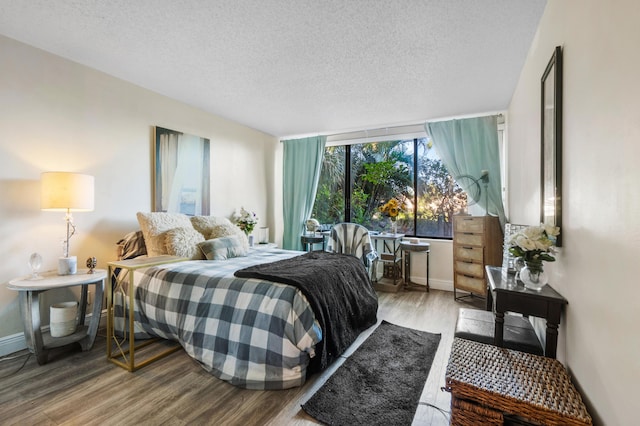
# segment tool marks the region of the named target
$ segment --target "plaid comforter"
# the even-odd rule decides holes
[[[306,298],[299,290],[291,286],[257,279],[234,278],[234,271],[253,265],[294,257],[301,252],[275,250],[252,250],[249,256],[219,261],[188,261],[157,266],[138,271],[134,274],[135,292],[135,327],[149,335],[179,341],[189,355],[215,376],[237,386],[252,389],[284,389],[304,384],[309,357],[314,356],[314,347],[322,338],[322,333]]]

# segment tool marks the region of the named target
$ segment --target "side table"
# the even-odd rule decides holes
[[[411,263],[411,253],[426,253],[426,283],[425,288],[428,293],[430,289],[429,284],[429,266],[430,244],[422,242],[413,243],[406,241],[402,241],[400,245],[404,259],[404,277],[405,289],[409,290],[423,287],[418,284],[412,283],[410,279]]]
[[[375,250],[378,254],[378,259],[374,260],[372,273],[373,277],[374,286],[377,290],[395,292],[399,291],[402,275],[400,243],[405,234],[380,233],[369,236],[373,242]],[[378,281],[377,272],[377,268],[379,264],[383,264],[383,279],[388,282]]]
[[[307,233],[301,235],[301,242],[303,247],[303,251],[308,251],[306,252],[312,251],[315,244],[322,244],[322,251],[326,250],[325,249],[325,235],[321,234],[305,234]]]
[[[493,309],[495,316],[495,332],[494,337],[495,345],[500,347],[504,346],[504,318],[505,312],[514,312],[546,319],[546,339],[544,355],[551,358],[556,358],[558,328],[563,307],[569,302],[548,284],[539,291],[527,290],[522,283],[516,281],[513,275],[503,274],[502,267],[486,266],[489,289],[487,293],[487,310]]]
[[[107,288],[107,359],[113,363],[131,372],[180,349],[181,345],[175,345],[136,364],[135,359],[135,351],[158,341],[160,339],[149,339],[136,346],[134,324],[134,294],[133,285],[134,271],[144,268],[181,261],[188,260],[178,256],[161,256],[108,262],[110,284]],[[115,335],[114,298],[114,293],[121,293],[125,296],[122,300],[127,300],[127,311],[124,316],[127,316],[128,330],[125,330],[121,339]],[[116,273],[116,269],[121,269],[120,275]],[[113,351],[113,344],[117,350]]]
[[[19,292],[19,300],[25,331],[25,337],[27,345],[30,351],[35,354],[38,364],[46,364],[49,350],[78,342],[84,352],[91,349],[95,340],[100,320],[106,271],[98,268],[91,274],[86,270],[79,270],[77,274],[60,276],[56,271],[45,272],[40,279],[33,279],[29,276],[20,277],[10,281],[6,288]],[[75,286],[82,286],[76,322],[76,331],[71,335],[60,337],[51,337],[50,332],[43,332],[41,328],[40,308],[41,294],[49,290]],[[89,326],[85,325],[89,285],[95,285],[94,301]]]

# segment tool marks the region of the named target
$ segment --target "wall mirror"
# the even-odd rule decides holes
[[[191,135],[160,127],[154,127],[153,201],[153,210],[159,212],[182,213],[188,215],[210,215],[210,154],[209,139]]]
[[[561,227],[562,223],[562,84],[562,48],[557,46],[542,76],[541,83],[541,210],[541,223]],[[562,231],[558,237],[556,245],[560,247],[562,243]]]

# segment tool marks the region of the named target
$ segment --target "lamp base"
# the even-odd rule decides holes
[[[72,275],[77,273],[77,256],[70,256],[68,257],[60,257],[58,261],[58,275]]]

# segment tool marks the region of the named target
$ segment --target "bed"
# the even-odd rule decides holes
[[[134,272],[134,311],[136,338],[159,337],[179,342],[187,353],[211,374],[236,386],[251,389],[284,389],[302,385],[307,376],[328,366],[353,342],[359,333],[377,322],[377,298],[363,264],[351,256],[334,255],[339,262],[335,267],[320,265],[322,273],[311,271],[305,275],[325,277],[322,286],[336,286],[335,294],[325,300],[318,300],[318,295],[310,294],[308,288],[297,286],[289,281],[268,275],[271,279],[258,278],[273,265],[288,265],[289,270],[297,270],[297,264],[334,261],[329,253],[308,254],[276,249],[249,249],[247,255],[218,260],[190,260],[142,269]],[[126,311],[125,297],[116,297],[116,317]],[[256,278],[235,276],[239,271],[245,271]],[[116,328],[125,327],[124,315],[121,321],[116,321]],[[340,334],[336,345],[334,334]],[[341,290],[344,283],[348,290]]]

